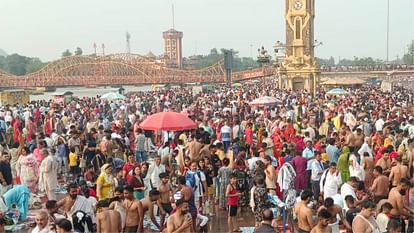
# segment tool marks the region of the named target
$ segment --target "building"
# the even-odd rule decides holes
[[[182,41],[183,33],[175,30],[176,29],[170,29],[170,30],[163,32],[164,45],[165,57],[165,63],[168,67],[175,68],[183,68],[182,46]]]
[[[319,71],[315,62],[314,51],[315,46],[314,33],[315,4],[315,0],[286,0],[286,6],[285,18],[286,22],[286,34],[285,57],[284,61],[278,69],[279,83],[279,87],[296,90],[301,90],[305,89],[315,94],[319,84]]]

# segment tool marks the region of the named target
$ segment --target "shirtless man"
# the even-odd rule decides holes
[[[311,233],[332,233],[332,229],[329,225],[329,221],[331,218],[331,213],[328,211],[324,209],[323,209],[319,211],[318,216],[318,222],[316,226],[312,229]]]
[[[294,212],[297,217],[298,221],[298,233],[309,233],[315,225],[314,221],[313,220],[313,216],[312,209],[308,207],[308,205],[311,201],[313,194],[310,190],[306,190],[302,192],[301,197],[301,202],[299,202],[295,208]]]
[[[73,213],[74,213],[79,210],[84,212],[89,215],[94,216],[93,207],[90,203],[84,196],[78,195],[78,188],[77,184],[73,183],[72,183],[68,185],[67,189],[68,195],[64,198],[57,202],[57,208],[63,208],[65,216],[71,219]]]
[[[329,197],[324,200],[324,205],[319,208],[318,213],[323,210],[327,210],[330,213],[331,217],[329,220],[329,224],[332,229],[333,232],[339,232],[339,220],[337,219],[337,215],[339,215],[340,219],[343,224],[348,230],[352,229],[350,224],[347,221],[343,215],[343,213],[342,208],[335,204],[334,205],[334,200],[330,197]]]
[[[383,172],[386,176],[387,175],[390,173],[391,163],[391,162],[389,158],[389,153],[384,152],[381,158],[377,161],[376,166],[381,166],[383,170]]]
[[[157,202],[158,207],[159,205],[160,213],[160,220],[161,232],[164,227],[164,223],[166,215],[166,214],[171,215],[171,213],[173,209],[171,205],[171,200],[173,193],[171,185],[169,183],[169,177],[168,173],[162,173],[159,175],[161,182],[159,188],[158,186],[158,190],[160,193],[160,197]]]
[[[405,228],[405,219],[411,219],[414,217],[413,213],[413,210],[408,207],[404,205],[404,196],[409,189],[410,185],[410,181],[406,178],[402,178],[400,182],[396,187],[392,188],[389,194],[388,201],[393,207],[390,213],[392,217],[401,221],[404,230]]]
[[[184,199],[181,199],[176,201],[176,211],[168,218],[167,223],[167,233],[178,233],[191,232],[191,233],[195,232],[193,225],[192,218],[191,214],[188,213],[189,207],[188,202],[184,201]]]
[[[184,176],[180,176],[179,178],[178,176],[178,192],[176,193],[180,192],[180,198],[184,199],[184,201],[188,203],[188,210],[192,217],[193,230],[194,229],[196,229],[196,222],[198,213],[197,208],[195,202],[195,198],[193,190],[194,189],[190,186],[186,185],[186,179]]]
[[[349,147],[351,152],[354,152],[356,148],[355,142],[356,142],[354,134],[350,131],[349,127],[347,127],[345,128],[346,132],[345,141],[345,145],[349,145],[347,146]]]
[[[353,136],[355,143],[355,147],[356,149],[361,148],[362,144],[363,146],[365,136],[364,135],[361,128],[357,128],[356,131],[356,132]]]
[[[134,200],[133,191],[134,193],[133,187],[129,186],[128,186],[124,188],[124,197],[123,204],[126,209],[126,216],[125,225],[123,228],[123,232],[126,233],[139,233],[138,229],[142,229],[141,228],[140,224],[142,223],[141,219],[143,218],[143,210],[141,202],[138,200]]]
[[[97,215],[96,217],[97,225],[96,225],[98,233],[106,233],[121,232],[122,230],[121,217],[118,211],[110,209],[109,210],[110,201],[108,200],[102,200],[97,203],[96,209],[97,207]]]
[[[374,161],[370,156],[368,152],[364,152],[363,155],[361,164],[364,170],[365,178],[365,183],[366,187],[370,187],[371,186],[373,181],[373,177]]]
[[[389,186],[389,182],[390,184],[388,177],[382,174],[382,167],[380,166],[375,166],[373,174],[375,178],[371,187],[370,190],[374,195],[374,198],[375,202],[379,202],[381,199],[385,199],[388,198]]]
[[[400,156],[399,156],[395,158],[396,165],[391,168],[391,172],[390,173],[389,178],[391,182],[392,187],[396,187],[402,178],[407,178],[408,172],[408,167],[402,164],[402,160]]]
[[[266,156],[265,159],[265,163],[266,167],[265,171],[266,177],[266,186],[269,191],[268,192],[275,195],[276,193],[276,179],[275,170],[272,165],[272,160],[270,156]]]
[[[144,223],[143,225],[143,223],[145,214],[148,210],[148,214],[153,224],[161,231],[161,227],[156,220],[154,213],[154,205],[160,197],[160,192],[157,190],[152,190],[149,192],[149,196],[142,200],[141,200],[143,212],[141,219],[141,223],[140,224],[141,228],[141,232],[143,232]]]

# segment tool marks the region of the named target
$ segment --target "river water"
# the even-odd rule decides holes
[[[80,98],[87,97],[95,97],[98,95],[102,95],[109,92],[118,92],[119,88],[107,87],[85,88],[87,87],[66,87],[62,88],[57,88],[56,91],[52,92],[44,92],[43,94],[39,95],[30,95],[30,101],[45,100],[49,100],[53,98],[56,93],[63,93],[69,91],[73,92],[75,96]],[[124,90],[125,88],[125,93],[132,92],[145,91],[149,91],[153,90],[153,87],[149,85],[145,85],[147,86],[123,86]]]

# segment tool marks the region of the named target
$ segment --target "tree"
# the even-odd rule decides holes
[[[407,53],[404,54],[402,59],[404,64],[414,64],[414,40],[413,40],[410,45],[407,46],[408,50]]]
[[[77,47],[74,53],[74,55],[79,56],[83,54],[83,52],[81,48],[79,47]]]
[[[15,75],[25,75],[26,73],[26,67],[25,67],[27,63],[27,57],[16,54],[12,54],[12,55],[7,56],[6,60],[5,69],[8,72]]]
[[[38,58],[29,58],[27,63],[25,67],[26,71],[26,74],[32,73],[37,71],[44,67],[46,65]]]
[[[67,50],[66,50],[62,53],[62,57],[67,57],[72,56],[72,54],[68,48]]]
[[[210,50],[210,54],[208,55],[218,55],[218,52],[216,48],[214,48]]]
[[[315,58],[317,63],[317,64],[327,66],[334,66],[335,64],[335,60],[332,56],[328,59],[318,58],[317,57]]]

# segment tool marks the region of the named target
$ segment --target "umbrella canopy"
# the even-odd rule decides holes
[[[125,96],[120,94],[116,92],[110,92],[108,93],[107,93],[101,96],[100,99],[113,100],[121,99],[125,99],[126,98]]]
[[[197,124],[185,115],[183,113],[171,112],[161,112],[149,116],[139,125],[141,129],[148,130],[154,130],[175,131],[193,129],[197,128]]]
[[[237,88],[242,87],[242,84],[240,83],[233,83],[232,86],[233,87]]]
[[[328,95],[347,95],[348,93],[347,91],[341,88],[334,88],[327,92]]]
[[[258,98],[253,100],[253,101],[249,103],[249,105],[254,106],[270,106],[282,104],[282,101],[274,97],[266,96],[265,96]]]

